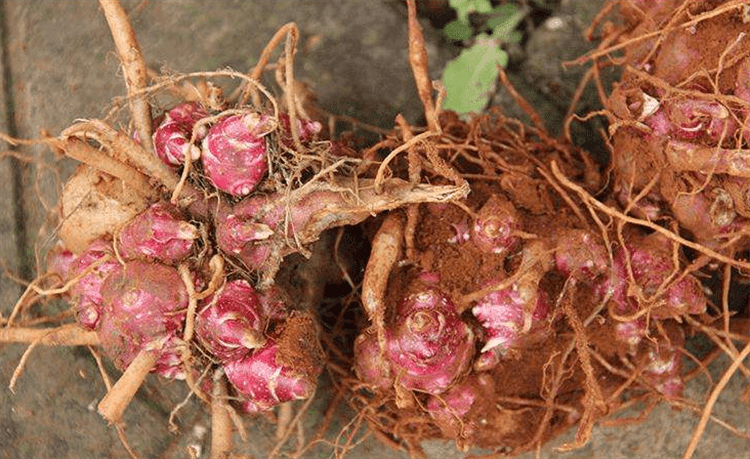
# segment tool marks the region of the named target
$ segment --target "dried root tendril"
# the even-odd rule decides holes
[[[617,210],[598,201],[580,186],[570,181],[560,170],[557,164],[554,161],[551,166],[554,175],[564,186],[574,191],[588,204],[602,212],[621,221],[648,228],[660,233],[679,244],[697,251],[711,258],[726,264],[747,270],[750,270],[750,263],[733,259],[725,255],[719,253],[703,245],[695,243],[684,238],[673,232],[647,220],[641,219],[627,215]]]
[[[147,86],[147,69],[142,53],[131,24],[121,4],[116,0],[100,0],[100,4],[103,10],[111,31],[119,57],[123,67],[133,121],[141,139],[150,139],[152,127],[151,112],[147,99],[141,95],[136,95],[137,91]],[[152,153],[152,145],[148,142],[143,142],[148,153]]]

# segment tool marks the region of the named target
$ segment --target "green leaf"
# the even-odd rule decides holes
[[[459,22],[469,23],[468,18],[469,14],[473,12],[480,13],[490,13],[492,10],[492,6],[489,0],[449,0],[449,5],[456,11]]]
[[[462,40],[466,40],[472,37],[473,33],[472,27],[468,24],[459,20],[455,20],[448,23],[443,29],[446,36],[452,40],[460,41]]]
[[[512,33],[526,15],[526,10],[520,8],[514,4],[504,4],[497,7],[493,10],[493,16],[488,20],[487,25],[492,31],[492,38],[504,42],[512,41],[511,38]]]
[[[513,30],[508,36],[505,41],[505,42],[510,43],[516,43],[520,42],[523,37],[523,33],[522,32],[518,30]]]
[[[504,17],[509,17],[517,13],[520,9],[518,5],[514,3],[503,3],[494,8],[491,12],[493,16]]]
[[[497,65],[504,67],[507,65],[508,57],[506,52],[484,36],[486,40],[481,40],[473,46],[463,50],[459,56],[447,63],[443,75],[443,82],[447,93],[443,105],[445,109],[453,110],[462,114],[473,112],[479,113],[486,107],[494,90],[498,74]]]

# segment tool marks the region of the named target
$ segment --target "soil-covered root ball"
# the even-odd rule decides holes
[[[294,80],[293,63],[299,31],[291,22],[276,34],[249,75],[230,70],[170,75],[151,80],[126,14],[116,0],[101,0],[102,9],[110,22],[127,81],[130,120],[114,109],[104,119],[81,120],[45,142],[59,153],[83,163],[61,189],[58,232],[43,241],[55,243],[46,257],[46,273],[32,283],[6,325],[26,322],[29,304],[40,297],[58,295],[69,301],[76,324],[61,324],[60,333],[74,330],[70,343],[97,344],[123,373],[114,385],[105,376],[108,392],[98,405],[100,415],[121,428],[122,415],[149,372],[171,379],[184,379],[193,395],[212,405],[219,438],[230,438],[232,428],[226,420],[235,409],[252,413],[266,412],[288,402],[308,398],[314,393],[325,362],[321,346],[317,312],[332,271],[341,280],[340,268],[303,275],[304,267],[289,269],[300,277],[277,282],[277,275],[287,259],[292,266],[305,265],[297,255],[312,256],[312,245],[328,229],[358,224],[378,214],[418,203],[444,203],[465,197],[469,190],[464,180],[406,180],[402,175],[371,177],[368,167],[373,166],[344,141],[330,141],[321,121],[307,115],[315,112]],[[413,314],[411,331],[426,336],[439,333],[442,324],[428,307]],[[473,330],[466,324],[453,341],[463,347],[463,356],[452,363],[458,373],[467,369],[473,349]],[[268,90],[260,83],[275,47],[284,42],[284,50],[275,64],[278,86]],[[14,335],[36,339],[42,331],[24,329]],[[439,342],[426,343],[424,352],[434,352]],[[407,387],[421,388],[419,373]],[[449,320],[462,324],[455,307]],[[230,451],[225,440],[217,449]],[[128,132],[113,125],[133,127]],[[428,158],[425,167],[436,167]]]
[[[354,405],[363,412],[377,411],[368,420],[370,426],[413,453],[420,451],[419,443],[426,438],[450,438],[462,449],[479,447],[512,454],[534,449],[565,429],[578,423],[578,435],[571,447],[585,445],[596,420],[620,407],[625,397],[648,396],[658,399],[679,397],[683,386],[682,348],[684,318],[703,314],[707,303],[700,284],[665,238],[635,228],[611,230],[597,224],[596,214],[561,181],[592,192],[601,188],[595,166],[583,151],[494,111],[465,123],[447,112],[441,118],[443,136],[434,136],[425,148],[440,152],[456,173],[470,182],[471,194],[456,204],[421,204],[417,211],[388,214],[375,235],[363,283],[362,300],[368,319],[355,341],[352,365],[356,377]]]
[[[736,253],[750,247],[748,224],[750,220],[750,91],[750,47],[746,1],[704,2],[671,0],[655,2],[620,2],[618,25],[609,29],[601,54],[606,54],[608,45],[620,45],[609,56],[622,66],[622,75],[605,102],[609,112],[615,195],[633,216],[664,222],[674,219],[693,241],[728,254]]]

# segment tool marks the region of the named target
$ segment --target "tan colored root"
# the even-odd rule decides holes
[[[140,459],[141,456],[135,451],[129,443],[126,433],[124,425],[121,421],[115,424],[115,428],[119,439],[122,445],[125,449],[131,459]]]
[[[66,139],[70,137],[76,137],[95,140],[108,150],[111,156],[118,161],[131,165],[143,173],[155,180],[170,191],[176,188],[179,180],[176,174],[154,154],[145,149],[143,145],[151,145],[150,140],[142,141],[140,145],[123,133],[116,130],[103,121],[99,120],[90,120],[77,123],[64,130],[61,134],[61,139]]]
[[[203,299],[211,295],[220,287],[224,280],[224,259],[219,255],[214,255],[210,260],[209,265],[212,270],[212,277],[206,289],[201,292],[195,292],[193,277],[187,265],[183,264],[178,266],[178,270],[189,297],[186,319],[182,339],[183,343],[179,350],[185,373],[185,379],[192,393],[206,403],[211,403],[210,398],[200,387],[193,374],[193,362],[191,348],[191,342],[194,334],[195,324],[195,318],[199,300]]]
[[[46,296],[58,295],[66,293],[84,277],[90,274],[101,265],[111,260],[111,255],[107,254],[88,265],[85,269],[69,280],[61,287],[52,289],[42,289],[36,285],[36,281],[29,284],[29,288],[39,295]]]
[[[51,329],[47,328],[36,328],[8,327],[0,328],[0,343],[36,343],[48,346],[72,346],[99,345],[99,340],[97,334],[93,331],[86,330],[75,324],[70,324]]]
[[[152,132],[152,124],[150,106],[145,96],[135,94],[137,91],[147,87],[148,77],[147,67],[133,29],[126,12],[118,0],[99,0],[109,26],[123,68],[133,122],[145,149],[148,153],[153,153],[153,148],[150,141]]]
[[[658,30],[640,35],[629,39],[614,45],[602,47],[588,53],[573,61],[574,64],[582,64],[589,61],[607,57],[613,53],[643,41],[659,36],[665,37],[671,32],[682,29],[688,29],[702,22],[729,12],[733,10],[744,8],[746,4],[746,0],[733,0],[712,10],[695,16],[690,20],[683,23],[662,28]]]
[[[585,189],[569,180],[560,170],[556,162],[552,161],[551,167],[554,175],[564,186],[576,192],[584,202],[608,215],[624,222],[648,228],[660,233],[669,239],[683,246],[688,247],[715,260],[743,269],[750,270],[750,263],[732,259],[713,250],[703,245],[688,240],[669,230],[647,220],[632,217],[602,203],[589,194]]]
[[[121,180],[130,186],[136,192],[149,199],[155,199],[159,196],[157,192],[150,184],[150,180],[149,176],[124,163],[113,158],[102,151],[91,146],[79,139],[74,138],[59,140],[52,145],[67,156],[115,177]]]
[[[274,35],[262,51],[257,63],[253,69],[249,74],[248,78],[253,81],[259,81],[263,72],[268,64],[272,54],[275,49],[283,39],[293,33],[298,36],[299,32],[296,23],[289,22],[277,30]],[[261,106],[260,99],[254,87],[248,83],[243,85],[238,105],[245,105],[251,95],[253,98],[253,104],[257,107]]]
[[[734,360],[714,388],[705,404],[701,418],[692,436],[689,444],[683,456],[683,459],[690,459],[693,455],[707,424],[710,419],[712,410],[719,396],[743,361],[750,353],[750,343],[748,343]]]
[[[582,224],[586,225],[587,221],[582,212],[580,208],[576,204],[567,192],[566,193],[559,184],[551,178],[548,171],[542,167],[537,168],[537,172],[544,177],[552,188],[562,197],[565,202],[571,209]]]
[[[26,308],[34,304],[38,299],[33,287],[30,284],[21,295],[13,308],[9,317],[4,321],[3,326],[9,328],[13,326],[16,320],[23,312]],[[31,283],[34,284],[37,279]]]
[[[121,421],[123,412],[127,407],[158,359],[158,353],[144,349],[140,351],[119,379],[112,387],[98,405],[98,410],[101,415],[111,423],[118,423]]]
[[[544,134],[545,140],[550,140],[546,126],[542,118],[526,99],[518,92],[510,81],[504,68],[498,65],[497,68],[500,82],[516,103],[530,119],[539,132]]]
[[[211,448],[210,459],[225,459],[230,456],[232,449],[232,423],[228,403],[227,405],[228,393],[227,382],[222,371],[215,371],[213,379],[213,390],[211,400]]]
[[[183,340],[188,346],[192,338],[194,331],[195,316],[198,303],[198,299],[194,290],[194,284],[193,277],[187,265],[183,263],[178,266],[178,271],[187,291],[189,299],[186,317],[186,321],[183,333]]]
[[[293,407],[291,402],[281,403],[277,410],[276,422],[275,437],[277,442],[281,441],[286,433],[290,426],[291,421],[293,417]]]
[[[406,213],[407,219],[404,231],[405,242],[406,246],[406,258],[415,262],[417,254],[414,242],[419,215],[419,204],[411,204],[406,209]],[[408,169],[409,181],[414,184],[420,183],[422,170],[421,163],[421,159],[414,148],[408,149]],[[408,123],[402,115],[398,114],[396,117],[396,122],[400,129],[402,137],[407,143],[414,136]]]
[[[287,202],[291,205],[309,193],[327,191],[341,193],[352,201],[330,209],[326,209],[314,215],[305,227],[295,232],[298,243],[307,244],[315,241],[323,231],[332,227],[359,223],[367,218],[380,213],[398,209],[410,203],[445,203],[463,199],[468,193],[468,186],[453,186],[449,185],[435,186],[420,184],[415,186],[406,181],[394,178],[386,181],[382,187],[384,192],[380,194],[375,189],[375,184],[372,179],[346,180],[331,180],[327,183],[314,183],[307,185],[304,193],[299,193],[297,189],[289,195]]]
[[[29,345],[26,350],[23,354],[12,375],[8,385],[8,389],[13,393],[15,393],[15,386],[18,379],[21,375],[30,355],[35,347],[39,344],[39,340],[36,340]]]
[[[583,399],[584,411],[579,422],[579,427],[573,442],[565,444],[558,448],[562,451],[568,451],[585,446],[590,440],[595,420],[607,412],[607,405],[601,392],[591,360],[590,347],[584,324],[578,316],[564,288],[562,295],[566,295],[561,300],[564,313],[575,335],[575,345],[580,364],[584,372],[586,381],[585,394]]]
[[[401,153],[408,150],[418,143],[423,141],[431,137],[438,135],[437,133],[430,131],[426,131],[407,140],[401,145],[389,153],[379,166],[375,179],[376,193],[382,193],[382,184],[385,179],[388,164]]]
[[[435,133],[440,133],[441,129],[438,117],[439,110],[432,98],[432,92],[433,88],[429,76],[428,58],[422,28],[417,18],[416,4],[414,0],[407,0],[409,41],[408,45],[409,53],[409,61],[415,81],[420,99],[424,107],[424,112],[427,123],[428,129]]]
[[[553,249],[546,247],[544,243],[539,241],[532,241],[523,249],[523,253],[520,266],[516,268],[513,274],[497,282],[494,282],[482,288],[464,295],[460,297],[456,303],[459,311],[465,311],[474,303],[490,293],[508,288],[516,283],[529,285],[538,283],[544,273],[550,269],[552,262]],[[530,320],[530,315],[526,313],[526,321]],[[525,327],[531,326],[527,321]]]
[[[222,256],[214,255],[209,262],[209,266],[212,271],[212,276],[207,287],[202,291],[196,293],[196,298],[200,300],[204,299],[216,292],[223,284],[225,280],[224,260]]]
[[[95,360],[106,389],[110,391],[112,387],[111,379],[104,366],[100,352],[92,346],[87,346]],[[126,433],[124,425],[121,421],[114,424],[121,443],[128,453],[131,459],[137,459],[140,457],[129,443]]]
[[[745,432],[718,417],[711,415],[710,420],[739,438],[750,439],[750,433]],[[668,403],[678,409],[686,409],[702,415],[704,408],[691,403],[681,400],[669,400]]]
[[[307,442],[289,457],[296,458],[302,458],[307,451],[318,444],[330,444],[332,443],[324,438],[330,427],[334,416],[336,414],[343,396],[343,392],[340,390],[336,390],[332,401],[328,405],[323,415],[322,421],[318,423],[314,436]]]
[[[362,288],[362,304],[377,334],[381,350],[385,348],[385,319],[386,307],[384,302],[391,271],[401,256],[401,250],[404,236],[402,219],[396,214],[391,214],[386,217],[372,242],[371,255],[366,268]]]
[[[286,429],[277,438],[276,444],[272,451],[268,455],[268,459],[273,458],[278,456],[281,450],[288,440],[290,436],[301,424],[302,418],[314,400],[315,396],[315,390],[308,398],[307,398],[302,406],[288,424]]]
[[[273,107],[274,114],[278,114],[279,110],[277,101],[271,94],[259,81],[255,80],[243,73],[232,70],[220,70],[216,71],[208,71],[192,72],[184,74],[168,75],[155,78],[156,82],[151,85],[136,92],[136,95],[150,96],[161,91],[174,91],[179,90],[177,83],[187,84],[188,80],[193,79],[211,79],[224,77],[242,81],[242,87],[247,86],[251,87],[253,91],[258,92],[267,98]],[[262,107],[260,99],[257,106]],[[229,101],[237,98],[230,96]],[[241,106],[243,104],[239,103],[235,105]]]
[[[706,325],[686,314],[682,319],[694,329],[703,333],[716,345],[719,350],[733,360],[737,359],[739,356],[739,352],[732,341],[732,339],[739,338],[739,342],[747,342],[750,338],[741,336],[735,337],[728,333],[725,334],[725,339],[720,338],[721,335],[717,329]],[[738,369],[741,371],[746,378],[750,378],[750,370],[744,365],[740,364]]]
[[[300,104],[295,95],[295,88],[296,86],[293,74],[293,59],[296,49],[299,33],[298,28],[294,27],[289,30],[286,38],[284,56],[284,66],[285,84],[284,89],[286,100],[287,110],[290,122],[290,128],[294,145],[298,152],[303,152],[305,149],[300,141],[299,130],[297,123],[297,109]]]

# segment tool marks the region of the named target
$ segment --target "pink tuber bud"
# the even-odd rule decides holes
[[[615,335],[617,339],[627,344],[632,352],[636,349],[638,345],[647,334],[648,331],[646,325],[646,321],[642,318],[640,318],[632,321],[620,322],[615,325]]]
[[[264,137],[276,128],[276,123],[271,116],[252,112],[242,114],[232,115],[220,120],[210,128],[207,135],[203,140],[202,163],[206,174],[216,188],[235,196],[245,196],[254,190],[268,170],[266,141]]]
[[[569,229],[561,232],[557,237],[557,244],[558,248],[555,253],[555,263],[557,268],[563,275],[584,278],[592,278],[607,272],[609,267],[608,255],[600,239],[587,231],[578,229]]]
[[[495,383],[492,377],[486,373],[473,374],[463,381],[455,385],[443,394],[430,396],[427,402],[426,409],[446,437],[456,439],[459,448],[464,449],[464,443],[478,431],[482,430],[486,421],[484,411],[493,412],[497,409],[494,405]]]
[[[338,224],[336,219],[341,219],[347,222],[351,222],[351,216],[346,212],[346,199],[342,194],[329,191],[315,191],[294,202],[290,202],[287,196],[280,194],[251,196],[241,201],[233,207],[220,209],[217,220],[223,222],[216,228],[216,238],[218,246],[226,253],[236,256],[250,269],[262,269],[274,256],[279,259],[292,250],[287,242],[295,240],[295,235],[308,239],[310,234],[318,235],[323,230],[313,226],[314,223],[329,225]],[[339,208],[345,209],[338,213],[331,211],[326,220],[315,220],[330,210]]]
[[[73,285],[70,291],[71,298],[78,323],[87,329],[94,330],[98,328],[102,312],[102,285],[109,274],[119,267],[119,264],[113,256],[110,244],[102,240],[95,240],[72,264],[70,270],[70,278],[76,277],[92,265],[107,255],[111,255],[111,259],[96,266],[91,272],[80,279]]]
[[[382,389],[387,389],[392,386],[393,382],[390,369],[390,363],[386,359],[379,346],[376,333],[371,333],[366,331],[357,337],[354,344],[354,369],[359,379],[368,386],[371,390]]]
[[[225,363],[224,370],[229,381],[243,398],[242,407],[246,412],[256,412],[267,411],[277,404],[309,397],[312,393],[316,385],[317,374],[309,375],[286,366],[280,365],[277,361],[278,346],[274,340],[269,339],[264,347],[245,357]]]
[[[430,288],[405,297],[398,306],[394,325],[386,331],[386,355],[392,366],[392,373],[398,384],[407,389],[437,394],[446,390],[468,367],[474,352],[474,336],[470,328],[462,321],[454,304],[447,295],[435,288]]]
[[[517,278],[509,285],[486,293],[471,310],[483,327],[486,341],[481,354],[474,367],[477,371],[488,369],[497,363],[502,355],[509,349],[529,343],[543,337],[547,330],[545,323],[550,313],[550,305],[546,294],[539,286],[541,278],[555,266],[552,254],[544,240],[535,240],[526,243],[523,249],[521,263],[516,269]],[[494,286],[500,287],[501,281],[495,280],[486,284],[485,289]]]
[[[45,259],[45,264],[47,272],[58,276],[64,282],[71,278],[71,272],[74,264],[77,259],[77,256],[63,245],[62,242],[60,242],[48,252]]]
[[[471,232],[468,224],[464,222],[459,222],[457,223],[452,223],[451,225],[455,232],[455,235],[449,238],[448,242],[454,244],[463,244],[471,239]]]
[[[194,240],[199,236],[198,228],[182,219],[177,208],[169,204],[160,202],[154,204],[123,227],[118,236],[118,250],[122,257],[126,259],[148,258],[157,260],[166,264],[173,264],[185,258],[192,249]]]
[[[257,241],[265,241],[276,233],[272,227],[265,223],[233,213],[229,213],[218,220],[221,222],[217,226],[217,241],[220,248],[227,253],[237,255],[241,254],[247,247]]]
[[[159,355],[155,366],[152,371],[169,378],[184,379],[184,373],[177,349],[179,342],[178,332],[183,329],[188,303],[188,295],[182,280],[176,269],[165,265],[138,260],[129,262],[109,275],[102,286],[103,312],[98,334],[104,351],[121,370],[127,368],[139,352],[144,350],[155,352]]]
[[[723,138],[732,139],[737,126],[726,107],[717,102],[697,99],[664,100],[660,108],[644,120],[647,125],[653,129],[653,135],[664,137],[676,137],[683,140],[693,140],[703,136],[715,143]]]
[[[641,300],[650,300],[649,305],[639,305],[639,298],[631,294],[628,284],[627,262],[625,252],[621,247],[614,255],[614,273],[612,287],[612,300],[615,304],[617,314],[632,314],[647,306],[651,308],[650,316],[657,319],[675,318],[685,314],[702,314],[707,306],[706,297],[699,280],[690,273],[666,285],[662,285],[675,270],[668,241],[657,232],[645,237],[639,236],[632,237],[627,243],[628,252],[634,280],[640,292]],[[663,288],[658,297],[654,298],[660,288]],[[610,278],[605,283],[609,286]]]
[[[535,286],[531,285],[532,291],[526,291],[520,283],[516,282],[509,287],[491,292],[486,295],[472,308],[472,312],[482,325],[485,332],[486,342],[482,349],[483,353],[496,348],[496,352],[503,354],[508,350],[533,340],[546,332],[546,320],[549,315],[551,307],[544,291]]]
[[[652,344],[647,353],[647,363],[643,371],[643,375],[647,382],[653,386],[656,390],[668,398],[675,398],[681,396],[684,388],[684,383],[681,376],[682,363],[679,353],[675,347],[664,342]]]
[[[311,140],[322,131],[322,124],[319,122],[307,119],[300,119],[298,117],[296,121],[299,138],[302,143],[307,142]],[[279,123],[281,127],[281,140],[288,148],[293,148],[293,141],[291,129],[291,125],[289,115],[285,113],[281,113],[279,116]]]
[[[514,233],[519,227],[518,215],[513,204],[509,201],[493,195],[482,207],[478,212],[472,230],[472,240],[478,248],[488,253],[504,254],[511,250],[519,241],[518,236]]]
[[[683,228],[691,232],[694,239],[704,245],[714,248],[719,248],[726,239],[726,235],[733,232],[747,227],[748,220],[737,213],[734,200],[730,194],[722,188],[718,187],[711,189],[707,189],[697,194],[678,194],[673,201],[671,206],[672,212]]]
[[[198,121],[209,115],[202,106],[196,102],[184,102],[169,110],[153,134],[154,151],[164,163],[174,166],[178,166],[184,163],[186,155],[193,160],[197,160],[201,153],[199,147],[190,142],[193,128]],[[199,132],[195,140],[200,140],[205,136],[205,132]]]
[[[241,280],[236,280],[227,283],[221,291],[206,299],[206,305],[199,313],[196,319],[196,337],[203,347],[211,354],[223,361],[237,360],[246,356],[254,349],[263,346],[266,340],[263,336],[264,322],[261,315],[261,306],[259,297],[247,281]]]

